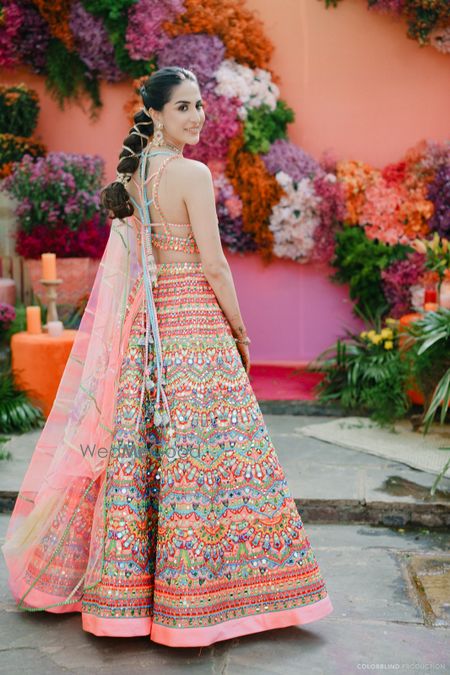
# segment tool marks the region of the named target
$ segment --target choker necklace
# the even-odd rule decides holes
[[[167,148],[172,150],[181,155],[182,155],[182,150],[178,147],[170,142],[165,140],[163,144],[159,146],[152,143],[149,144],[153,149],[158,150],[164,149],[165,145]]]

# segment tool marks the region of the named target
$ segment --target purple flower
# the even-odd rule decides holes
[[[9,327],[16,317],[16,313],[15,308],[11,305],[7,303],[0,302],[0,331],[6,331]]]
[[[238,253],[251,252],[257,249],[255,242],[251,234],[243,231],[242,226],[242,217],[236,218],[232,218],[223,203],[217,202],[217,211],[219,222],[220,237],[223,243],[233,252]]]
[[[215,176],[215,186],[218,188],[217,193],[217,202],[216,206],[219,222],[219,229],[222,242],[233,252],[239,252],[241,253],[255,251],[257,247],[252,234],[243,231],[243,223],[241,215],[232,216],[227,204],[227,200],[234,200],[241,203],[235,192],[232,184],[222,172],[221,174]],[[242,212],[242,208],[235,210]]]
[[[18,3],[11,0],[4,0],[0,9],[0,24],[1,28],[0,35],[0,66],[5,67],[12,67],[18,62],[18,56],[16,46],[18,42],[18,36],[22,20],[22,12]]]
[[[406,259],[402,260],[396,260],[384,270],[381,273],[384,294],[391,306],[390,315],[394,318],[398,318],[411,310],[411,287],[419,281],[425,270],[425,255],[414,251],[408,255]]]
[[[137,60],[150,60],[156,51],[164,47],[172,38],[162,29],[162,23],[174,19],[185,10],[182,0],[137,0],[130,8],[128,12],[128,20],[126,32],[126,47],[131,58]]]
[[[317,174],[323,173],[319,163],[299,147],[287,140],[283,139],[277,139],[271,146],[268,153],[262,154],[261,156],[269,173],[275,175],[278,171],[282,171],[291,176],[293,180],[298,182],[305,177],[313,177]]]
[[[372,9],[381,13],[392,13],[396,14],[400,16],[404,10],[405,4],[405,0],[376,0],[370,3],[368,9]]]
[[[437,171],[433,181],[428,186],[428,192],[427,197],[434,203],[434,212],[429,222],[430,230],[436,232],[442,237],[448,238],[450,234],[450,162],[442,166]]]
[[[314,189],[316,193],[321,199],[319,208],[320,212],[320,223],[314,232],[315,245],[310,257],[311,261],[320,262],[327,262],[333,257],[335,245],[335,232],[340,222],[345,218],[346,210],[346,206],[344,189],[342,183],[336,180],[335,175],[330,173],[326,175],[320,174],[314,178]]]
[[[100,76],[109,82],[116,82],[121,79],[122,73],[115,63],[114,50],[105,27],[101,19],[87,12],[79,0],[78,0],[71,5],[69,24],[72,32],[74,36],[79,55],[81,59],[91,71],[97,72]]]
[[[193,71],[198,80],[200,88],[208,86],[215,86],[214,75],[224,58],[225,52],[225,47],[221,39],[217,35],[195,34],[188,34],[184,35],[179,35],[174,38],[163,47],[158,50],[158,68],[174,65],[186,68]]]
[[[89,69],[91,71],[97,72],[100,76],[110,82],[114,82],[122,79],[122,74],[115,62],[114,49],[110,41],[109,36],[100,18],[94,16],[85,10],[81,2],[78,0],[72,4],[71,9],[69,22],[70,28],[74,36],[79,56]]]
[[[16,211],[22,233],[31,234],[35,228],[43,227],[52,230],[63,224],[72,231],[77,230],[81,223],[88,221],[100,210],[99,193],[103,171],[103,161],[99,156],[78,155],[67,153],[50,153],[46,156],[34,159],[27,155],[22,158],[21,162],[16,164],[13,173],[2,182],[2,189],[10,192],[17,200],[18,204]]]
[[[47,59],[46,53],[50,39],[50,33],[47,22],[43,19],[33,4],[28,0],[20,0],[19,4],[22,14],[21,25],[16,48],[21,61],[31,66],[34,72],[40,74],[44,72]]]

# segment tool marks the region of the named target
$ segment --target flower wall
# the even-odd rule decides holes
[[[145,11],[157,3],[82,3],[83,8],[97,21],[101,21],[114,53],[114,64],[122,72],[122,80],[112,73],[100,77],[118,91],[130,91],[131,77],[140,78],[153,67],[176,61],[193,69],[199,76],[206,101],[206,111],[210,127],[205,127],[201,143],[188,151],[210,166],[214,176],[222,239],[231,254],[246,253],[248,262],[252,253],[272,265],[267,268],[253,265],[269,284],[268,274],[278,275],[279,263],[296,263],[286,268],[295,279],[308,282],[308,298],[301,307],[296,281],[287,300],[306,330],[313,306],[325,298],[316,296],[320,285],[327,294],[330,306],[346,296],[326,281],[326,265],[331,262],[335,246],[335,236],[345,220],[354,219],[354,226],[362,229],[367,238],[375,234],[385,209],[407,196],[407,230],[426,225],[431,234],[434,214],[447,209],[440,189],[431,190],[431,183],[437,184],[447,169],[436,166],[432,181],[412,185],[409,175],[399,173],[398,166],[407,160],[408,153],[437,154],[429,143],[418,145],[421,135],[412,135],[401,153],[392,153],[385,165],[392,165],[397,182],[394,190],[383,166],[354,156],[348,160],[338,149],[343,137],[342,130],[335,132],[336,146],[332,160],[317,152],[322,137],[316,134],[314,143],[304,144],[302,136],[308,137],[308,121],[322,114],[326,102],[333,117],[333,92],[316,101],[316,116],[308,108],[308,99],[297,94],[306,82],[305,39],[290,44],[290,57],[275,57],[285,46],[278,37],[274,51],[274,22],[288,18],[289,8],[281,7],[270,15],[269,3],[253,2],[253,8],[262,7],[266,21],[258,23],[249,3],[242,9],[235,3],[202,3],[202,13],[196,12],[196,3],[183,2],[183,12],[177,2],[159,2],[154,12]],[[97,146],[89,134],[77,135],[83,146],[76,151],[108,153],[109,172],[111,176],[128,122],[119,129],[113,125],[117,154],[110,134],[105,148],[105,129],[98,131]],[[314,339],[302,344],[297,329],[283,347],[286,358],[307,358],[315,354]],[[328,21],[324,6],[311,10],[307,3],[301,3],[303,24],[292,25],[292,35],[304,38],[308,19]],[[153,55],[148,56],[149,41],[142,38],[144,25],[137,17],[138,9],[149,24],[148,35],[159,25],[159,39],[151,47]],[[90,89],[102,101],[107,96],[112,121],[121,119],[120,110],[111,108],[111,91],[102,84],[98,91],[93,85]],[[348,311],[337,311],[319,340],[326,344]],[[366,173],[368,183],[356,205],[348,185],[360,181],[359,173]],[[47,20],[52,44],[56,38],[68,53],[71,48],[67,30],[57,37],[51,18]],[[127,12],[129,22],[122,27],[112,11],[112,6]],[[223,10],[233,13],[234,31],[225,30]],[[368,158],[377,145],[368,126],[366,136]],[[282,355],[275,341],[265,342],[279,359]],[[62,133],[63,125],[54,132],[69,150],[68,141]],[[318,275],[310,265],[318,262],[326,264]],[[87,57],[78,46],[77,57],[87,66]],[[392,233],[398,224],[394,219],[387,231]],[[74,25],[73,11],[65,25]],[[103,53],[97,64],[109,62]],[[94,42],[86,36],[85,46]],[[285,34],[290,36],[287,20]],[[53,73],[51,82],[59,82]],[[347,74],[340,72],[343,83]],[[143,63],[148,70],[139,71]]]

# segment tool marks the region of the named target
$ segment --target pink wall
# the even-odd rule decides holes
[[[281,96],[296,112],[296,122],[289,127],[290,139],[318,158],[323,150],[332,150],[341,159],[359,159],[379,166],[399,159],[406,149],[422,138],[441,140],[447,137],[450,106],[450,90],[448,86],[448,58],[429,47],[423,48],[405,36],[406,28],[402,22],[367,11],[365,0],[345,0],[338,9],[326,10],[321,0],[246,0],[247,6],[259,14],[275,47],[271,68],[281,76]],[[301,265],[285,260],[264,267],[257,255],[235,255],[227,253],[234,276],[242,313],[252,342],[251,361],[307,361],[330,345],[345,328],[361,325],[351,315],[351,303],[345,289],[330,283],[326,266]],[[94,124],[79,107],[69,106],[62,112],[46,92],[43,80],[23,70],[2,71],[2,81],[12,83],[24,81],[39,92],[42,110],[37,131],[50,149],[100,155],[106,160],[107,181],[113,178],[121,143],[129,126],[122,107],[130,94],[130,83],[102,86],[103,111]]]

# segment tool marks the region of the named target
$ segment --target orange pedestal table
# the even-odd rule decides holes
[[[29,391],[28,396],[31,402],[41,407],[45,418],[49,415],[77,332],[76,330],[64,330],[60,336],[53,337],[45,333],[35,335],[24,332],[18,332],[11,337],[11,348],[12,368],[16,385],[20,389]]]

